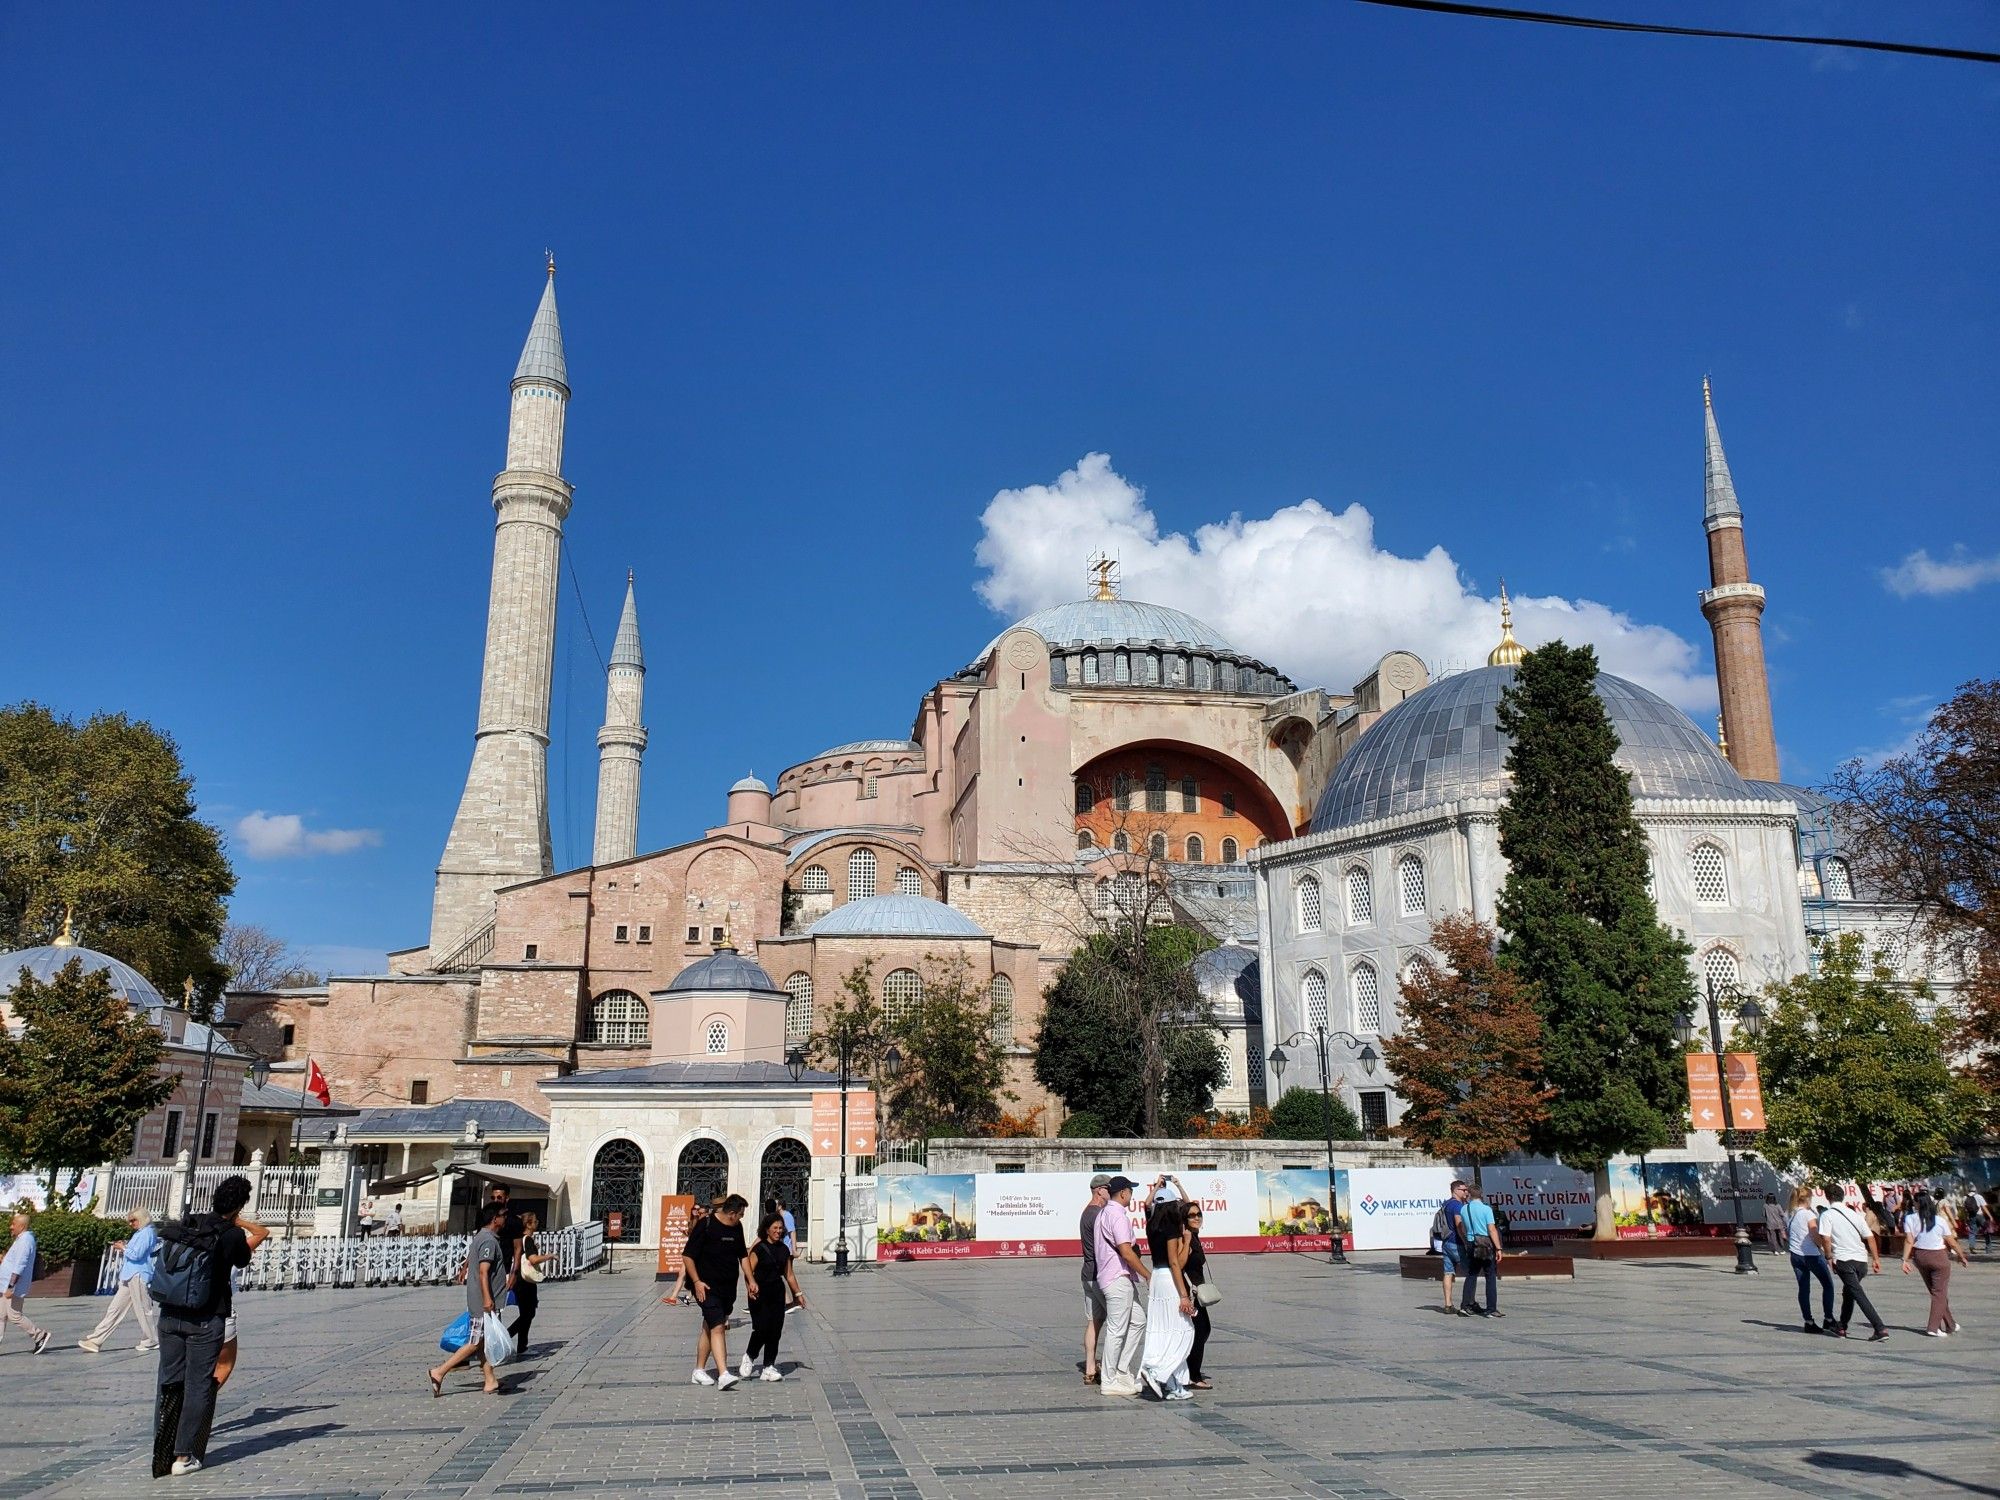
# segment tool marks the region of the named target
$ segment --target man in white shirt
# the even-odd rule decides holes
[[[10,1323],[22,1328],[31,1341],[34,1353],[40,1354],[46,1348],[51,1336],[49,1332],[33,1323],[25,1314],[24,1305],[34,1278],[36,1262],[36,1239],[30,1227],[30,1216],[22,1211],[12,1214],[11,1226],[12,1238],[4,1258],[0,1258],[0,1334],[4,1334],[5,1326]]]
[[[1871,1342],[1884,1341],[1888,1336],[1884,1324],[1860,1282],[1871,1270],[1879,1275],[1881,1267],[1876,1237],[1862,1216],[1843,1202],[1838,1184],[1827,1186],[1828,1205],[1817,1213],[1819,1235],[1826,1257],[1843,1289],[1835,1331],[1838,1337],[1848,1337],[1848,1325],[1857,1304],[1872,1326]]]

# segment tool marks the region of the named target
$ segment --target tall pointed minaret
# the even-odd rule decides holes
[[[1763,587],[1750,581],[1740,508],[1715,419],[1709,382],[1703,379],[1706,456],[1705,524],[1712,586],[1700,593],[1702,611],[1712,627],[1721,712],[1720,738],[1731,763],[1746,779],[1777,781],[1779,770],[1760,620],[1766,602]]]
[[[552,866],[546,767],[562,527],[570,508],[573,488],[560,476],[565,420],[570,391],[554,289],[555,263],[550,256],[546,283],[512,382],[506,466],[493,482],[496,529],[481,691],[474,750],[466,784],[436,875],[429,950],[433,965],[448,959],[482,928],[494,911],[494,894],[500,887],[550,873]]]
[[[628,571],[628,587],[607,673],[605,720],[598,734],[600,758],[592,864],[603,865],[630,858],[636,851],[641,762],[648,736],[642,722],[644,668],[632,576]]]

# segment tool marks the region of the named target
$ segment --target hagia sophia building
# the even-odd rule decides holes
[[[446,1122],[498,1100],[547,1124],[539,1158],[567,1175],[577,1216],[670,1191],[801,1168],[809,1095],[828,1075],[792,1076],[784,1062],[859,965],[892,1016],[920,1003],[926,984],[958,981],[991,994],[1016,1102],[1053,1134],[1063,1111],[1033,1080],[1031,1051],[1046,988],[1083,936],[1143,887],[1221,945],[1196,965],[1227,1044],[1223,1110],[1266,1102],[1265,1048],[1320,1020],[1364,1036],[1394,1030],[1397,976],[1424,955],[1433,918],[1466,909],[1490,920],[1503,872],[1495,823],[1506,780],[1496,704],[1523,653],[1503,621],[1489,666],[1433,680],[1416,654],[1393,650],[1347,692],[1301,686],[1169,604],[1120,598],[1113,562],[1079,559],[1080,598],[1022,618],[918,695],[906,731],[827,747],[765,782],[750,775],[717,795],[715,824],[666,849],[638,849],[646,668],[636,590],[629,582],[608,668],[592,863],[560,872],[551,861],[547,767],[559,554],[572,494],[561,473],[569,382],[551,267],[511,387],[505,467],[494,480],[494,564],[472,763],[437,869],[427,942],[390,955],[386,974],[334,977],[320,988],[233,997],[243,1044],[284,1065],[315,1059],[339,1100],[364,1111],[430,1109]],[[1887,924],[1828,837],[1819,798],[1780,783],[1759,623],[1764,591],[1750,579],[1740,508],[1709,407],[1705,522],[1711,578],[1700,605],[1714,632],[1724,751],[1683,713],[1643,687],[1606,675],[1598,681],[1650,840],[1661,916],[1695,942],[1698,973],[1754,985],[1807,967],[1810,934],[1836,919]],[[1342,1070],[1337,1082],[1371,1130],[1397,1118],[1393,1080]],[[1317,1084],[1309,1048],[1287,1082]]]

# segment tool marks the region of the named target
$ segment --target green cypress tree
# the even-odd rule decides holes
[[[1598,1175],[1598,1234],[1611,1233],[1606,1162],[1615,1154],[1650,1150],[1682,1138],[1686,1104],[1685,1070],[1675,1024],[1695,1004],[1689,945],[1661,923],[1647,888],[1648,844],[1634,811],[1628,775],[1613,762],[1619,739],[1594,688],[1598,667],[1594,649],[1553,642],[1529,653],[1499,705],[1498,726],[1512,741],[1507,762],[1513,785],[1499,817],[1500,844],[1509,872],[1498,901],[1502,961],[1531,984],[1543,1020],[1543,1078],[1558,1091],[1533,1137],[1534,1147]]]

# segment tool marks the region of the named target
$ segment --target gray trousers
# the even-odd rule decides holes
[[[1121,1274],[1105,1291],[1106,1313],[1098,1344],[1100,1379],[1104,1384],[1116,1380],[1136,1382],[1144,1351],[1147,1301],[1147,1287]]]
[[[139,1324],[142,1344],[157,1344],[159,1335],[156,1305],[151,1298],[147,1283],[143,1277],[133,1276],[120,1283],[103,1317],[83,1341],[93,1344],[101,1343],[128,1313],[136,1317]]]

